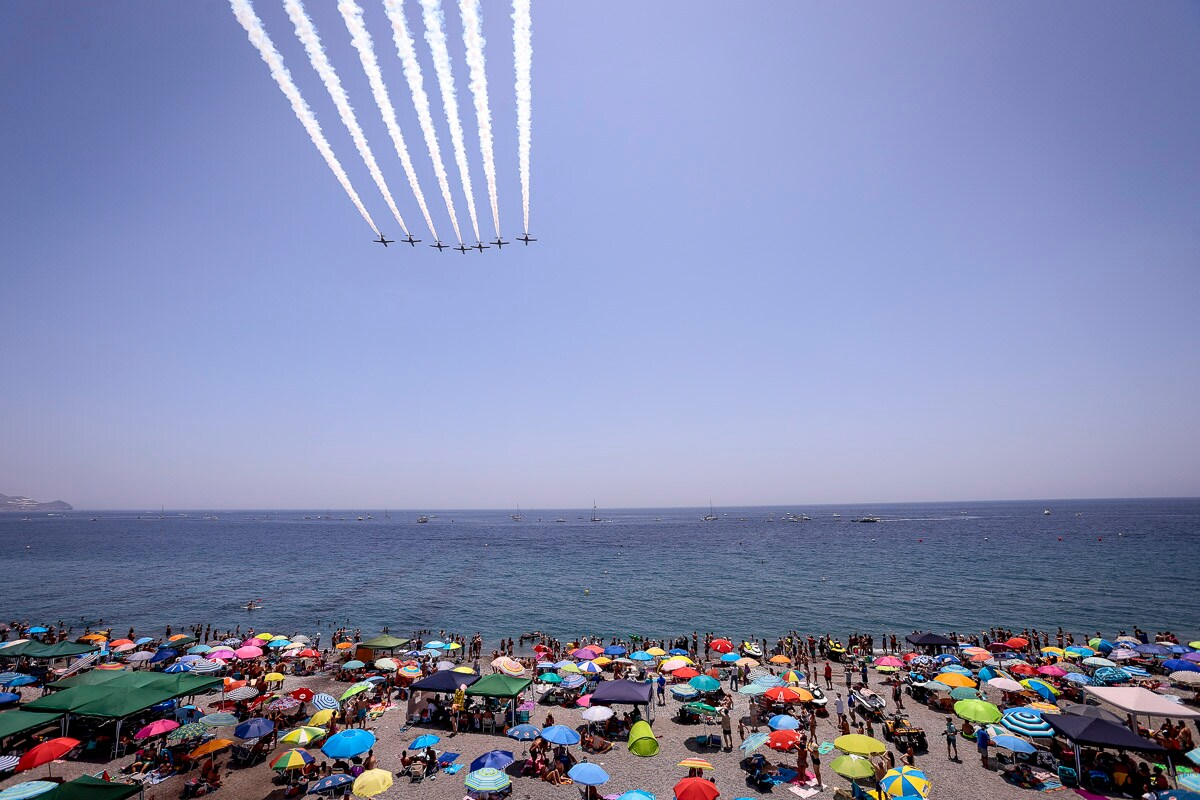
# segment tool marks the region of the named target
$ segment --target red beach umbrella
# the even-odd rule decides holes
[[[732,642],[726,639],[714,639],[710,644],[710,649],[718,653],[724,654],[731,652],[734,648]]]
[[[1022,637],[1014,637],[1007,640],[1005,644],[1011,648],[1016,649],[1022,649],[1028,647],[1029,641]]]
[[[1033,676],[1038,674],[1036,668],[1026,663],[1018,663],[1008,668],[1011,673],[1029,676]]]
[[[774,701],[786,703],[789,702],[799,702],[802,696],[794,689],[790,687],[773,687],[764,692],[765,696]]]
[[[697,677],[700,673],[696,670],[694,668],[685,666],[672,672],[673,677],[684,679],[689,679]]]
[[[767,745],[772,749],[787,752],[798,746],[800,737],[797,731],[785,729],[774,731],[768,736]]]
[[[47,741],[32,748],[23,755],[13,771],[18,772],[34,768],[43,765],[48,765],[55,760],[61,758],[80,744],[79,740],[67,737],[61,737]]]
[[[311,689],[302,687],[290,692],[289,696],[302,702],[310,702],[316,694]]]
[[[714,783],[703,778],[693,777],[682,780],[674,786],[674,793],[677,800],[714,800],[721,794]]]

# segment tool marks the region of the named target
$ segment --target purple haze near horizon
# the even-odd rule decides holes
[[[1200,335],[1200,14],[1194,4],[805,5],[535,3],[532,232],[539,244],[472,256],[378,245],[322,162],[224,1],[191,4],[10,2],[0,5],[0,148],[7,158],[0,207],[0,335],[5,345],[4,390],[0,394],[0,491],[89,507],[583,507],[596,498],[607,507],[1200,494]],[[484,4],[503,231],[520,234],[508,4]],[[377,223],[390,235],[399,234],[277,2],[257,2],[258,12]],[[309,7],[411,230],[429,240],[334,4]],[[453,238],[379,2],[362,0],[384,73],[442,238]],[[491,231],[456,7],[446,13],[481,229]],[[470,229],[415,1],[406,2],[464,232]]]

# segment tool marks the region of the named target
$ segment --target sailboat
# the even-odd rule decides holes
[[[510,519],[515,522],[521,522],[523,518],[521,512],[519,502],[516,514],[510,514]]]
[[[590,522],[602,522],[603,520],[597,516],[597,507],[594,500],[593,511]]]
[[[718,517],[715,513],[715,511],[710,500],[710,513],[702,518],[705,522],[717,521]]]

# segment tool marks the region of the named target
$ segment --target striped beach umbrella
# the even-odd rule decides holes
[[[482,792],[495,792],[511,786],[511,780],[507,774],[497,768],[486,767],[469,773],[464,780],[465,786],[470,790]]]
[[[47,781],[29,781],[12,786],[0,791],[0,800],[27,800],[47,793],[59,787],[58,783]]]
[[[693,768],[708,770],[714,769],[713,764],[707,760],[695,757],[690,757],[683,760],[677,764],[678,767]]]
[[[1047,700],[1053,702],[1057,696],[1061,693],[1056,687],[1043,680],[1030,678],[1020,681],[1021,685],[1034,692]]]
[[[1054,730],[1042,717],[1039,712],[1025,708],[1014,708],[1006,711],[1000,723],[1007,729],[1015,733],[1033,738],[1051,738],[1054,734]]]
[[[314,695],[311,702],[316,709],[321,710],[340,710],[340,704],[338,700],[331,695],[324,693],[319,693]]]
[[[259,695],[259,691],[253,687],[247,686],[243,686],[230,691],[225,695],[227,699],[236,701],[253,699]]]
[[[588,674],[597,674],[602,672],[602,667],[593,662],[589,661],[586,661],[579,664],[578,668],[581,673]]]
[[[306,745],[325,736],[326,732],[325,728],[310,726],[300,726],[284,734],[279,738],[282,743]]]
[[[203,716],[198,722],[208,727],[233,727],[239,724],[237,717],[229,713],[216,713]]]
[[[924,772],[912,767],[905,765],[899,768],[888,770],[880,781],[880,785],[889,797],[924,797],[928,795],[930,783]]]
[[[409,678],[418,678],[422,675],[422,671],[418,666],[412,665],[406,665],[398,669],[399,675]]]
[[[1131,679],[1130,674],[1123,669],[1115,667],[1102,667],[1093,674],[1093,679],[1098,682],[1104,684],[1112,684],[1125,682]]]
[[[768,743],[769,734],[762,732],[749,734],[740,746],[741,750],[748,753],[753,751]]]
[[[286,751],[275,758],[270,764],[271,768],[277,770],[299,769],[311,763],[315,760],[313,756],[303,749],[295,748]]]
[[[801,673],[794,670],[789,670],[779,677],[783,683],[788,684],[797,685],[804,682],[805,676]]]
[[[173,674],[190,672],[192,668],[191,663],[179,662],[168,666],[164,671],[164,673]]]
[[[207,659],[203,659],[191,662],[191,667],[190,672],[198,674],[211,674],[221,670],[225,667],[221,662]]]
[[[17,756],[7,755],[9,756],[0,756],[0,772],[7,772],[12,770],[19,762],[19,757]]]

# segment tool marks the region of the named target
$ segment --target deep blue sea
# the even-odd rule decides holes
[[[973,631],[996,625],[1114,634],[1121,629],[1173,630],[1185,641],[1200,638],[1200,600],[1196,571],[1200,540],[1200,500],[1107,500],[720,508],[717,521],[701,521],[707,509],[600,509],[601,522],[590,522],[591,510],[532,510],[516,523],[507,511],[423,511],[436,519],[417,525],[418,512],[391,510],[319,511],[72,512],[65,516],[0,515],[0,548],[5,564],[0,619],[44,624],[103,620],[121,631],[132,625],[149,634],[198,622],[286,633],[326,631],[345,623],[372,634],[386,624],[396,634],[423,628],[498,636],[539,629],[560,635],[582,634],[666,636],[707,629],[737,638],[774,636],[793,628],[805,633]],[[265,608],[249,613],[238,606],[260,597]],[[781,521],[787,512],[812,517],[806,522]],[[881,518],[876,524],[853,521],[869,514]]]

